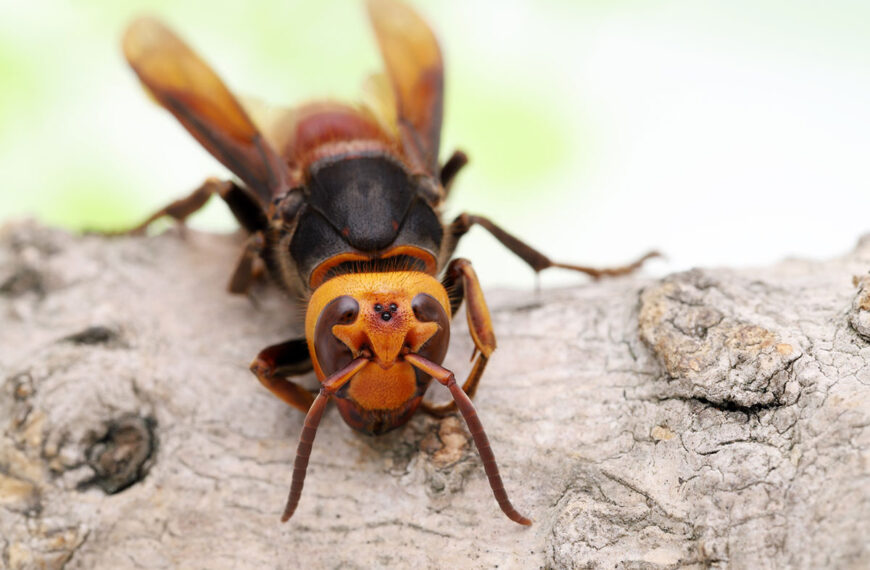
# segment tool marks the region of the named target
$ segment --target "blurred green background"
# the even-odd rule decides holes
[[[650,268],[655,273],[697,265],[769,263],[786,255],[829,256],[847,250],[870,225],[866,215],[870,148],[870,4],[858,1],[631,1],[525,0],[442,2],[412,2],[436,30],[445,53],[447,90],[443,158],[458,146],[473,159],[456,184],[447,214],[469,211],[485,214],[554,257],[586,264],[618,264],[657,247],[670,258]],[[126,23],[142,12],[161,16],[209,61],[235,92],[286,105],[325,96],[355,100],[361,80],[381,66],[361,2],[350,0],[291,0],[229,3],[160,1],[40,0],[0,3],[0,219],[31,215],[68,228],[123,228],[196,186],[207,175],[225,175],[225,170],[144,95],[120,54],[119,39]],[[530,287],[534,275],[481,230],[474,230],[459,251],[472,259],[486,283]],[[234,225],[223,204],[216,200],[191,222],[194,227],[229,231]],[[544,283],[577,282],[578,277],[560,272],[544,276]]]

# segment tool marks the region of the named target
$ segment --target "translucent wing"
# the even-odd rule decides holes
[[[383,73],[369,75],[363,84],[362,95],[362,103],[372,114],[376,118],[383,129],[392,138],[398,139],[397,110],[396,100],[392,85],[388,76]]]
[[[443,66],[441,52],[433,32],[421,18],[407,6],[396,0],[368,0],[367,4],[369,13],[395,96],[397,125],[402,145],[410,160],[430,174],[436,174],[438,170],[438,156],[443,107]]]
[[[129,63],[145,86],[162,106],[172,113],[193,136],[216,158],[234,173],[267,204],[274,196],[283,194],[287,188],[288,172],[285,164],[263,138],[239,103],[212,69],[166,26],[154,19],[142,18],[130,25],[123,38],[123,51]]]

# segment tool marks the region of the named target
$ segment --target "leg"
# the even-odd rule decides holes
[[[493,493],[502,511],[513,521],[526,526],[531,525],[531,520],[519,513],[510,502],[503,484],[492,449],[472,402],[466,394],[457,384],[453,373],[436,364],[431,362],[420,356],[412,353],[405,356],[406,361],[415,367],[430,375],[449,389],[468,426],[482,460]]]
[[[228,285],[229,292],[242,294],[247,292],[252,282],[265,271],[259,253],[263,247],[262,232],[267,228],[268,222],[266,214],[261,204],[250,192],[230,181],[221,181],[215,178],[209,178],[199,187],[186,197],[173,202],[150,216],[140,224],[121,234],[134,235],[143,234],[152,223],[162,217],[169,216],[181,224],[191,215],[202,208],[213,194],[217,194],[226,202],[237,221],[251,236],[247,241]]]
[[[175,201],[154,213],[138,225],[122,233],[135,235],[143,234],[153,222],[165,216],[172,218],[182,225],[188,217],[202,208],[213,194],[218,194],[228,205],[235,218],[248,232],[252,232],[265,229],[267,225],[267,219],[263,207],[259,202],[250,192],[230,181],[221,181],[215,178],[209,178],[189,195],[184,198]]]
[[[268,347],[260,352],[250,366],[251,370],[265,387],[286,403],[306,413],[314,401],[314,396],[308,391],[291,381],[286,377],[304,374],[313,369],[306,341],[303,337]]]
[[[442,167],[440,173],[440,182],[445,191],[445,199],[449,192],[456,175],[468,162],[468,157],[464,152],[456,150]]]
[[[595,279],[607,276],[619,276],[628,274],[636,270],[648,259],[660,256],[658,252],[649,252],[634,262],[625,266],[610,268],[597,268],[554,262],[546,256],[507,232],[485,217],[467,214],[461,214],[451,224],[447,230],[452,248],[455,248],[458,241],[475,224],[482,226],[506,247],[522,259],[536,272],[553,267],[557,267],[585,273]]]
[[[265,267],[260,255],[264,246],[264,240],[262,232],[258,231],[248,237],[229,282],[227,288],[230,293],[237,294],[246,294],[252,283],[261,277],[265,274]]]
[[[473,398],[489,358],[496,347],[496,341],[489,312],[477,276],[468,260],[459,258],[452,261],[448,266],[443,283],[447,291],[451,293],[451,310],[454,314],[465,298],[467,300],[466,311],[469,328],[477,355],[474,365],[462,388],[469,398]],[[436,405],[422,402],[421,406],[424,411],[437,417],[443,417],[457,408],[455,400],[448,403]]]

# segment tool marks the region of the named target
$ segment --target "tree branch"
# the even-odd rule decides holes
[[[247,567],[684,567],[870,567],[870,367],[868,277],[870,239],[848,256],[824,262],[792,260],[768,268],[695,270],[656,280],[635,276],[543,292],[540,305],[528,305],[529,292],[488,292],[498,344],[475,400],[513,503],[535,520],[528,530],[505,519],[491,495],[482,466],[461,419],[417,416],[404,428],[374,439],[348,429],[330,406],[323,418],[298,511],[286,526],[279,523],[303,416],[268,394],[246,368],[259,349],[299,334],[299,309],[269,286],[254,291],[256,302],[223,292],[240,244],[235,237],[171,232],[152,238],[83,237],[20,222],[0,230],[0,564],[10,568]],[[467,372],[473,346],[459,317],[446,366]]]

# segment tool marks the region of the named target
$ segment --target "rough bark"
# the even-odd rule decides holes
[[[823,262],[790,260],[769,268],[692,270],[659,280],[637,277],[583,284],[570,289],[488,293],[499,345],[475,399],[513,501],[536,522],[528,529],[509,522],[497,508],[462,420],[416,416],[407,427],[373,439],[347,429],[331,405],[320,427],[300,508],[288,524],[279,523],[303,416],[271,396],[246,369],[258,349],[298,334],[298,309],[270,287],[259,288],[251,299],[223,292],[238,246],[234,237],[172,232],[153,238],[80,237],[30,224],[7,225],[0,237],[0,558],[8,568],[290,568],[294,567],[649,568],[702,567],[761,568],[870,568],[870,280],[870,239],[846,257]],[[471,344],[458,319],[447,366],[467,371]]]

